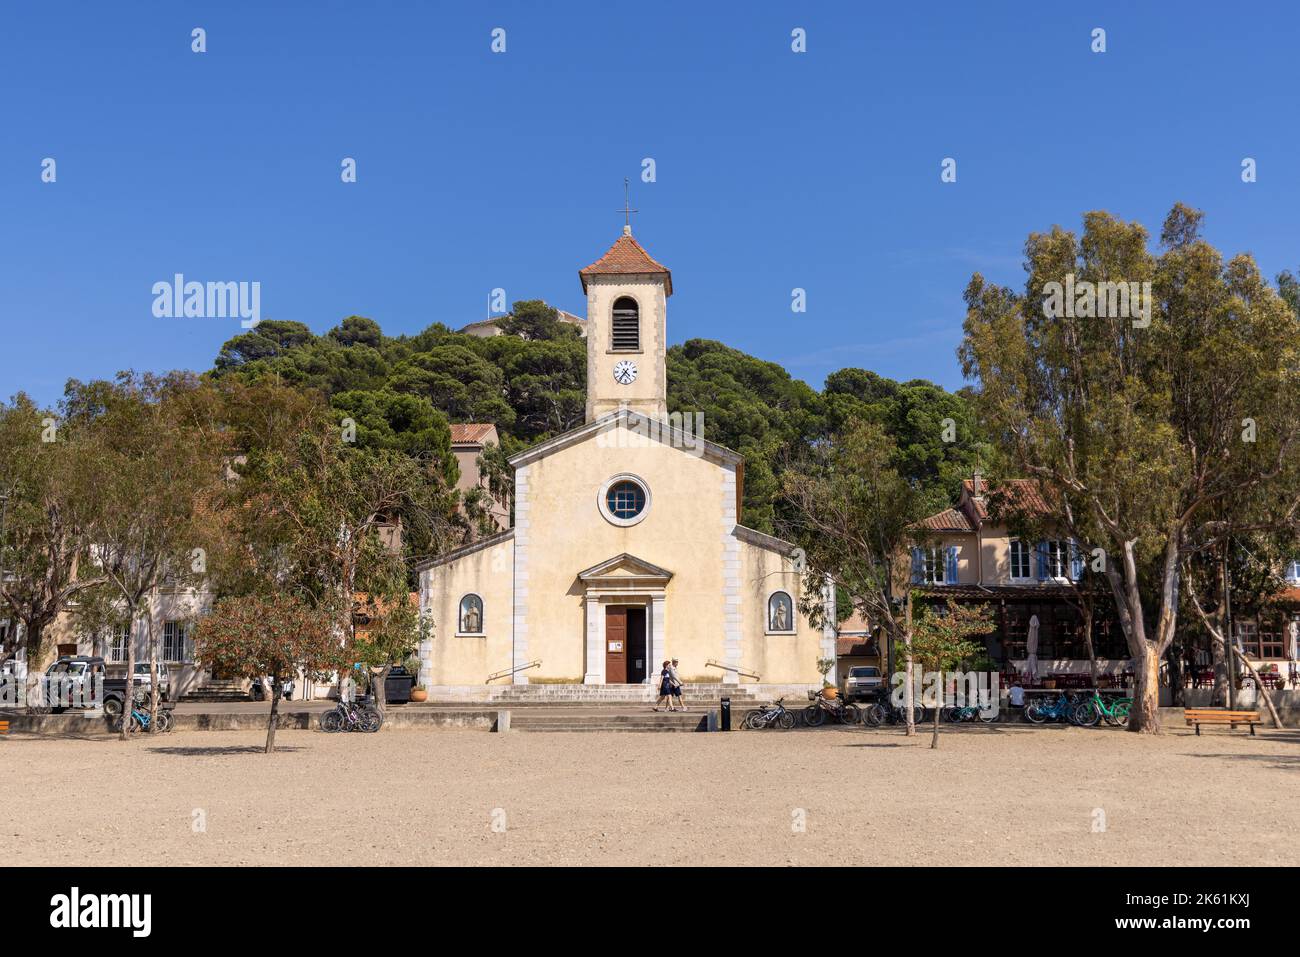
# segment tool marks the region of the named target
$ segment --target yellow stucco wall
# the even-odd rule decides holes
[[[706,659],[722,655],[723,599],[722,541],[724,533],[724,468],[715,461],[639,436],[620,425],[526,465],[527,498],[522,512],[517,505],[517,522],[528,521],[526,570],[527,578],[528,657],[544,661],[534,677],[581,679],[585,669],[583,586],[576,573],[625,552],[674,573],[666,589],[665,653],[680,658],[683,676],[707,675]],[[600,490],[613,476],[628,473],[644,481],[651,497],[643,520],[629,528],[610,524],[599,507]]]
[[[821,635],[798,616],[795,635],[766,635],[766,604],[770,592],[779,586],[790,592],[797,608],[800,580],[789,559],[774,551],[736,538],[735,464],[648,438],[621,423],[516,467],[516,527],[513,539],[475,551],[421,573],[422,598],[436,625],[429,657],[431,685],[481,685],[488,674],[539,658],[542,666],[524,672],[530,681],[580,681],[594,669],[587,660],[586,584],[577,574],[625,553],[673,573],[663,592],[663,656],[680,658],[679,672],[688,680],[724,681],[725,671],[706,664],[711,658],[758,672],[764,682],[813,682]],[[610,522],[600,508],[602,488],[616,475],[633,475],[649,489],[650,501],[640,523],[625,527]],[[484,598],[486,635],[482,639],[454,635],[460,598],[470,591]],[[601,599],[607,604],[647,605],[653,590]],[[647,607],[647,627],[656,623]]]
[[[638,281],[630,277],[596,276],[588,280],[588,336],[587,419],[591,420],[618,409],[622,402],[649,415],[663,415],[666,390],[666,297],[662,279],[655,277]],[[625,295],[637,301],[640,321],[640,349],[635,352],[611,352],[611,316],[614,302]],[[638,367],[637,379],[629,384],[618,384],[613,377],[614,364],[625,359],[633,361]]]
[[[741,554],[742,666],[758,674],[762,683],[814,683],[820,680],[816,665],[821,653],[822,631],[812,627],[798,609],[802,578],[794,568],[792,559],[775,551],[742,541]],[[767,606],[769,597],[777,590],[787,591],[793,599],[795,635],[768,634],[767,629]]]
[[[472,552],[448,563],[423,571],[420,576],[422,612],[432,617],[433,635],[422,671],[428,669],[422,681],[433,684],[484,684],[489,674],[509,668],[511,660],[511,642],[513,541],[508,539]],[[477,594],[483,601],[483,636],[458,635],[460,601],[468,593]]]

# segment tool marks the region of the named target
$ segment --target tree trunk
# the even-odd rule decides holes
[[[137,610],[134,606],[128,605],[128,633],[126,641],[126,650],[127,654],[125,690],[120,723],[119,740],[124,741],[128,738],[129,723],[132,719],[131,714],[134,703],[134,685],[133,681],[135,662],[135,629]]]
[[[1216,640],[1211,640],[1211,654],[1214,673],[1214,682],[1209,705],[1216,707],[1227,707],[1229,672],[1223,642]],[[1222,635],[1222,626],[1220,621],[1219,632]]]
[[[24,704],[29,711],[34,707],[42,706],[48,703],[43,697],[43,689],[40,682],[41,672],[40,665],[43,654],[44,632],[46,622],[43,616],[23,621],[23,643],[26,653],[26,666]],[[37,700],[37,706],[31,703]]]
[[[390,672],[392,667],[391,663],[384,665],[378,677],[371,674],[371,688],[374,707],[383,718],[386,704],[386,679]]]
[[[1244,665],[1254,680],[1257,691],[1257,697],[1263,700],[1267,707],[1275,727],[1282,728],[1282,722],[1271,696],[1265,687],[1261,677],[1251,662],[1233,646],[1232,651],[1238,661]]]
[[[281,695],[281,682],[278,675],[273,677],[273,686],[270,711],[268,723],[267,736],[264,753],[269,754],[274,752],[275,735],[278,722],[278,707]]]
[[[1160,728],[1158,711],[1159,703],[1159,665],[1160,657],[1150,643],[1144,640],[1139,655],[1134,657],[1135,686],[1132,693],[1133,701],[1129,714],[1128,730],[1137,733],[1160,734]]]
[[[939,743],[940,721],[940,715],[943,709],[943,700],[936,701],[936,706],[934,710],[932,740],[930,746],[931,749],[937,749]]]
[[[1094,688],[1098,687],[1099,676],[1097,660],[1092,636],[1093,616],[1093,609],[1089,603],[1081,609],[1082,625],[1082,635],[1090,665],[1091,681]]]
[[[912,597],[910,589],[906,596],[906,615],[904,639],[905,651],[905,687],[904,691],[905,731],[906,736],[914,736],[916,732],[914,717],[915,698],[914,691],[914,664],[912,652]]]
[[[151,680],[150,703],[150,732],[158,731],[158,667],[156,637],[154,629],[154,621],[151,606],[147,627],[148,639],[150,651],[150,676]]]

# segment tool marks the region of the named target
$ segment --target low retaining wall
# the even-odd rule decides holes
[[[508,730],[510,725],[509,712],[496,710],[408,710],[392,708],[386,712],[383,729],[420,727],[427,728],[457,728],[489,731]],[[107,737],[116,734],[105,717],[80,713],[66,713],[57,715],[11,715],[7,719],[13,732],[77,738]],[[179,730],[232,731],[266,731],[269,713],[174,713],[174,729]],[[320,711],[289,711],[278,714],[277,728],[283,730],[312,730],[318,727]]]

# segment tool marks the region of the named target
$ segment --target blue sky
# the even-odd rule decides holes
[[[632,178],[635,235],[674,273],[669,340],[710,337],[782,364],[813,385],[847,364],[957,387],[962,291],[972,271],[1019,286],[1025,235],[1057,223],[1077,228],[1082,211],[1099,208],[1157,229],[1178,199],[1207,210],[1207,237],[1227,252],[1252,251],[1267,275],[1299,266],[1300,126],[1295,121],[1296,4],[1014,3],[545,3],[248,2],[2,3],[0,18],[0,391],[56,400],[66,378],[107,376],[120,369],[207,368],[237,319],[155,319],[151,286],[182,272],[188,279],[261,282],[263,317],[303,321],[320,333],[351,313],[374,317],[390,335],[483,318],[492,288],[583,313],[577,270],[599,256],[620,233],[623,177]],[[342,158],[357,159],[358,183],[340,182]],[[1259,182],[1241,183],[1240,161],[1256,158]],[[957,183],[940,183],[942,158],[957,159]],[[791,313],[791,288],[807,289],[807,313]],[[208,53],[191,53],[191,29],[207,30]],[[1090,52],[1092,28],[1107,30],[1107,53]],[[42,158],[57,160],[57,183],[41,183]],[[791,52],[793,28],[807,29],[807,53]],[[489,50],[494,27],[506,29],[506,53]],[[655,159],[657,182],[640,182],[643,158]]]

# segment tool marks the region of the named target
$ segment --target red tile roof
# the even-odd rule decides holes
[[[452,444],[462,444],[481,443],[490,436],[495,427],[492,423],[450,423],[451,439]]]
[[[984,502],[975,501],[981,522],[988,517],[987,503],[990,501],[1003,510],[1019,511],[1029,514],[1048,514],[1051,509],[1037,481],[1028,479],[1010,479],[1002,482],[994,489],[985,491],[986,498]],[[968,479],[963,482],[964,491],[969,495],[974,495],[974,482]]]
[[[841,635],[837,637],[836,652],[837,656],[874,657],[880,654],[873,637],[862,635]]]
[[[935,515],[923,519],[918,523],[923,527],[937,531],[950,531],[973,532],[974,527],[964,512],[954,508],[949,508]]]
[[[584,293],[587,289],[588,277],[599,275],[652,274],[665,276],[665,293],[670,296],[672,292],[671,273],[667,268],[652,258],[644,248],[628,233],[619,237],[606,253],[595,262],[579,271]]]
[[[1283,589],[1268,598],[1269,604],[1300,605],[1300,588],[1294,587],[1289,587]]]

